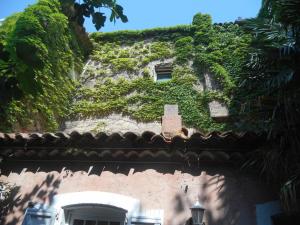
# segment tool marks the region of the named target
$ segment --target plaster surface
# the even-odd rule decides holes
[[[182,165],[164,164],[147,165],[139,164],[122,165],[116,162],[109,165],[82,163],[76,162],[71,165],[41,162],[36,164],[28,171],[33,165],[27,164],[19,164],[14,167],[6,168],[6,173],[1,175],[0,180],[14,184],[18,187],[13,200],[13,206],[6,219],[5,225],[21,224],[24,212],[30,201],[47,204],[54,204],[54,196],[67,193],[88,191],[107,192],[121,195],[136,199],[140,202],[139,211],[155,210],[162,209],[164,216],[163,225],[177,225],[188,224],[190,217],[190,208],[199,198],[206,208],[205,219],[207,225],[256,225],[256,205],[272,200],[270,188],[263,183],[252,178],[241,175],[234,169],[222,167],[214,168],[207,168],[203,166],[190,168]]]

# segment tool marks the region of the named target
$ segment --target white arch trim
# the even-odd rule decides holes
[[[52,206],[55,210],[60,211],[64,207],[72,205],[89,204],[93,204],[106,205],[116,207],[123,209],[127,211],[127,217],[138,214],[140,206],[140,201],[134,198],[118,194],[105,192],[89,191],[84,192],[75,192],[55,195],[54,197]]]

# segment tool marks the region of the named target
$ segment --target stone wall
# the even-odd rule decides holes
[[[114,114],[100,118],[95,118],[80,120],[70,121],[66,121],[65,124],[64,132],[71,133],[72,131],[83,132],[93,132],[95,133],[104,132],[108,134],[114,133],[118,133],[123,134],[127,132],[133,132],[139,134],[143,133],[145,131],[151,131],[157,134],[161,133],[161,123],[157,122],[145,123],[130,119],[131,118],[127,116],[123,116],[120,114]]]
[[[210,102],[209,101],[208,108],[209,106],[210,116],[213,118],[220,121],[224,120],[229,116],[229,112],[228,108],[225,104],[220,102],[220,101],[215,100]],[[204,76],[205,82],[205,86],[206,90],[216,91],[220,90],[220,86],[218,82],[214,79],[212,74],[208,73],[205,73]]]
[[[66,121],[64,126],[62,129],[63,132],[70,133],[74,131],[81,132],[79,133],[90,132],[95,133],[104,132],[108,134],[117,133],[124,134],[127,132],[132,132],[140,135],[146,131],[150,131],[156,134],[160,134],[162,130],[161,131],[162,126],[161,122],[153,121],[155,122],[141,122],[134,120],[127,116],[124,116],[120,114],[116,114],[112,114],[101,118],[96,118],[84,119],[78,120]],[[188,136],[190,136],[198,131],[193,128],[186,128],[188,131]]]

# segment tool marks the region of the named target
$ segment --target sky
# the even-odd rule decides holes
[[[156,27],[162,27],[175,26],[181,24],[191,24],[193,16],[198,12],[210,14],[216,23],[234,21],[239,17],[246,18],[255,17],[257,14],[261,4],[261,0],[117,0],[118,4],[123,5],[125,16],[126,14],[129,20],[128,23],[122,23],[120,20],[115,23],[111,23],[107,20],[105,27],[99,30],[103,32],[121,30],[127,30],[146,29]],[[34,4],[37,0],[0,0],[0,20],[12,14],[13,13],[22,11],[30,4]],[[90,19],[87,19],[85,23],[86,31],[91,32],[96,31]],[[108,13],[106,17],[110,17]]]

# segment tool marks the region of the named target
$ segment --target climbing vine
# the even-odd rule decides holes
[[[197,81],[197,77],[191,69],[184,67],[175,67],[173,73],[173,77],[170,81],[158,83],[154,82],[152,78],[148,77],[146,78],[142,77],[131,80],[120,78],[116,80],[110,79],[106,79],[104,83],[97,83],[94,88],[81,87],[77,93],[78,100],[73,104],[73,117],[85,117],[106,116],[113,112],[118,112],[129,116],[138,121],[156,121],[160,119],[163,114],[163,108],[165,104],[178,104],[185,125],[190,127],[205,128],[209,128],[209,130],[222,129],[223,125],[214,122],[209,115],[207,104],[209,97],[208,93],[198,91],[194,89],[194,85]],[[203,129],[205,132],[207,129]]]
[[[1,121],[5,121],[0,126],[1,130],[7,131],[12,130],[56,130],[60,122],[68,112],[68,105],[70,104],[71,94],[74,90],[74,83],[71,78],[76,72],[81,70],[83,57],[80,48],[80,44],[76,38],[74,32],[70,27],[66,16],[60,12],[60,3],[56,0],[41,0],[29,7],[23,12],[14,17],[14,20],[8,18],[1,27],[1,46],[0,75],[1,85],[7,88],[0,91],[11,91],[10,96],[1,99],[0,114]],[[3,92],[0,97],[4,97]],[[18,92],[17,96],[14,92]]]
[[[124,31],[108,33],[93,33],[91,36],[94,43],[94,48],[90,57],[92,61],[82,75],[80,85],[73,105],[71,118],[99,117],[108,115],[114,112],[129,116],[135,120],[144,122],[159,121],[163,113],[164,104],[178,104],[180,112],[185,126],[196,128],[203,131],[220,130],[227,128],[227,123],[218,123],[211,118],[207,103],[216,100],[229,105],[236,86],[236,79],[242,71],[241,66],[247,52],[249,37],[241,31],[237,24],[212,24],[209,15],[196,14],[192,25],[141,31]],[[167,62],[172,62],[172,79],[164,82],[154,82],[153,64]],[[214,90],[203,89],[204,73],[211,73],[219,88]]]
[[[210,15],[196,14],[191,25],[186,25],[168,28],[158,28],[140,31],[123,31],[108,33],[94,33],[90,35],[93,46],[93,50],[89,57],[89,63],[84,69],[75,88],[75,81],[71,78],[81,71],[83,58],[88,48],[83,46],[81,41],[88,43],[86,37],[80,36],[77,29],[61,12],[60,3],[56,0],[41,0],[36,4],[29,7],[22,13],[11,19],[7,19],[0,29],[0,50],[1,54],[0,67],[0,82],[6,92],[2,91],[0,96],[4,103],[0,106],[0,117],[5,123],[1,125],[1,130],[19,129],[31,127],[42,130],[56,130],[65,119],[75,118],[98,117],[116,112],[128,115],[139,121],[156,121],[161,119],[164,104],[178,104],[183,119],[184,125],[204,131],[225,129],[228,124],[215,122],[210,116],[208,103],[217,100],[228,105],[237,86],[236,81],[241,74],[250,39],[248,35],[242,32],[239,26],[233,23],[223,24],[212,24]],[[154,82],[154,64],[166,62],[171,63],[173,68],[171,80],[164,82]],[[210,90],[204,87],[204,78],[207,73],[212,75],[217,88]]]

